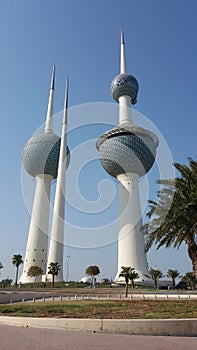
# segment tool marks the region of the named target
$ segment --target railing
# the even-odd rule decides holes
[[[72,301],[77,300],[75,301],[88,300],[131,300],[129,301],[136,300],[145,300],[143,301],[152,300],[197,300],[197,294],[166,294],[162,293],[162,294],[158,293],[152,294],[154,293],[148,294],[141,294],[133,293],[128,295],[128,297],[125,297],[125,295],[119,294],[96,294],[70,294],[66,295],[54,296],[46,297],[48,296],[33,298],[32,300],[28,300],[26,301],[24,298],[20,301],[24,302],[44,302],[55,301],[53,302],[62,301]],[[10,303],[12,303],[12,300],[10,300]]]

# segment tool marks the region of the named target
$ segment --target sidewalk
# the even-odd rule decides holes
[[[103,349],[106,350],[123,350],[127,349],[140,350],[186,350],[188,349],[193,350],[197,350],[197,338],[175,337],[170,337],[136,336],[128,335],[106,334],[97,334],[81,332],[75,332],[47,329],[28,328],[8,326],[4,326],[0,325],[0,350],[14,350],[18,349],[23,350],[31,349],[38,350],[99,350]]]

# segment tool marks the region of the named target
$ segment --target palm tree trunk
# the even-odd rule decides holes
[[[197,279],[197,244],[196,246],[195,242],[191,242],[193,243],[188,244],[188,254],[192,262],[193,271]]]
[[[172,279],[172,289],[175,290],[175,279]]]
[[[15,283],[15,287],[17,287],[18,277],[19,266],[16,266],[16,274]]]
[[[134,288],[134,280],[132,278],[131,282],[133,290]]]
[[[128,295],[128,281],[126,279],[126,286],[125,293],[125,297],[129,296]]]
[[[55,282],[54,284],[55,276],[53,273],[52,278],[52,286],[54,289]]]

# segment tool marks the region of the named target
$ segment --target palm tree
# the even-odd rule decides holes
[[[194,273],[195,272],[187,272],[183,278],[182,281],[184,281],[188,283],[192,290],[195,289],[197,283],[197,279]]]
[[[136,269],[131,267],[125,266],[127,267],[123,266],[120,268],[122,269],[119,275],[119,277],[123,277],[125,280],[125,297],[129,296],[128,295],[128,288],[129,280],[131,280],[132,286],[134,289],[134,280],[137,278],[139,278],[139,274],[134,270]]]
[[[172,289],[175,290],[175,279],[180,276],[180,272],[179,271],[175,269],[176,270],[170,269],[167,271],[167,275],[166,276],[170,278],[171,278],[172,284]]]
[[[164,187],[158,192],[158,202],[154,201],[149,201],[150,209],[147,215],[151,220],[141,228],[145,236],[145,247],[146,253],[154,243],[157,245],[158,250],[162,245],[168,248],[172,246],[178,249],[184,241],[188,248],[188,254],[191,260],[194,273],[197,279],[197,163],[189,157],[189,166],[183,165],[176,163],[174,165],[176,169],[180,172],[181,176],[173,180],[161,180],[157,182]]]
[[[122,266],[121,269],[122,269],[119,275],[119,277],[123,277],[125,280],[125,297],[129,296],[128,295],[128,285],[130,277],[130,267],[128,267]]]
[[[150,268],[149,273],[154,283],[155,287],[155,289],[158,289],[158,282],[159,278],[165,277],[164,276],[161,271],[160,269],[156,269]]]
[[[55,284],[54,282],[55,280],[55,276],[57,276],[60,270],[60,264],[58,262],[52,263],[54,262],[51,262],[48,268],[48,274],[51,274],[52,276],[52,283],[53,289]]]
[[[135,287],[134,282],[134,280],[139,278],[139,274],[135,271],[135,268],[130,268],[130,277],[129,278],[131,282],[132,286],[133,289]]]
[[[14,284],[16,288],[18,283],[18,277],[19,267],[22,263],[23,265],[22,255],[18,254],[15,254],[12,259],[13,266],[14,264],[16,267],[16,271],[15,284]]]

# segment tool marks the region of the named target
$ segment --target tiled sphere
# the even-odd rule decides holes
[[[149,171],[153,164],[155,159],[156,153],[156,148],[158,144],[158,140],[154,134],[150,132],[139,127],[132,131],[130,130],[119,127],[117,127],[106,133],[100,137],[97,141],[97,146],[101,163],[104,168],[111,176],[116,177],[121,174],[128,173],[132,173],[137,174],[141,177]]]
[[[34,177],[39,174],[46,174],[51,175],[55,179],[57,176],[59,157],[61,139],[56,135],[52,133],[41,133],[33,136],[29,140],[25,145],[22,152],[22,159],[24,167],[29,174]],[[68,167],[70,152],[67,146],[67,154],[68,160],[67,165]]]
[[[124,96],[126,95],[131,97],[131,103],[134,104],[137,102],[137,98],[138,90],[139,88],[138,83],[135,77],[129,74],[125,73],[126,74],[120,74],[118,75],[112,80],[110,88],[112,96],[117,102],[119,101],[119,97]]]

